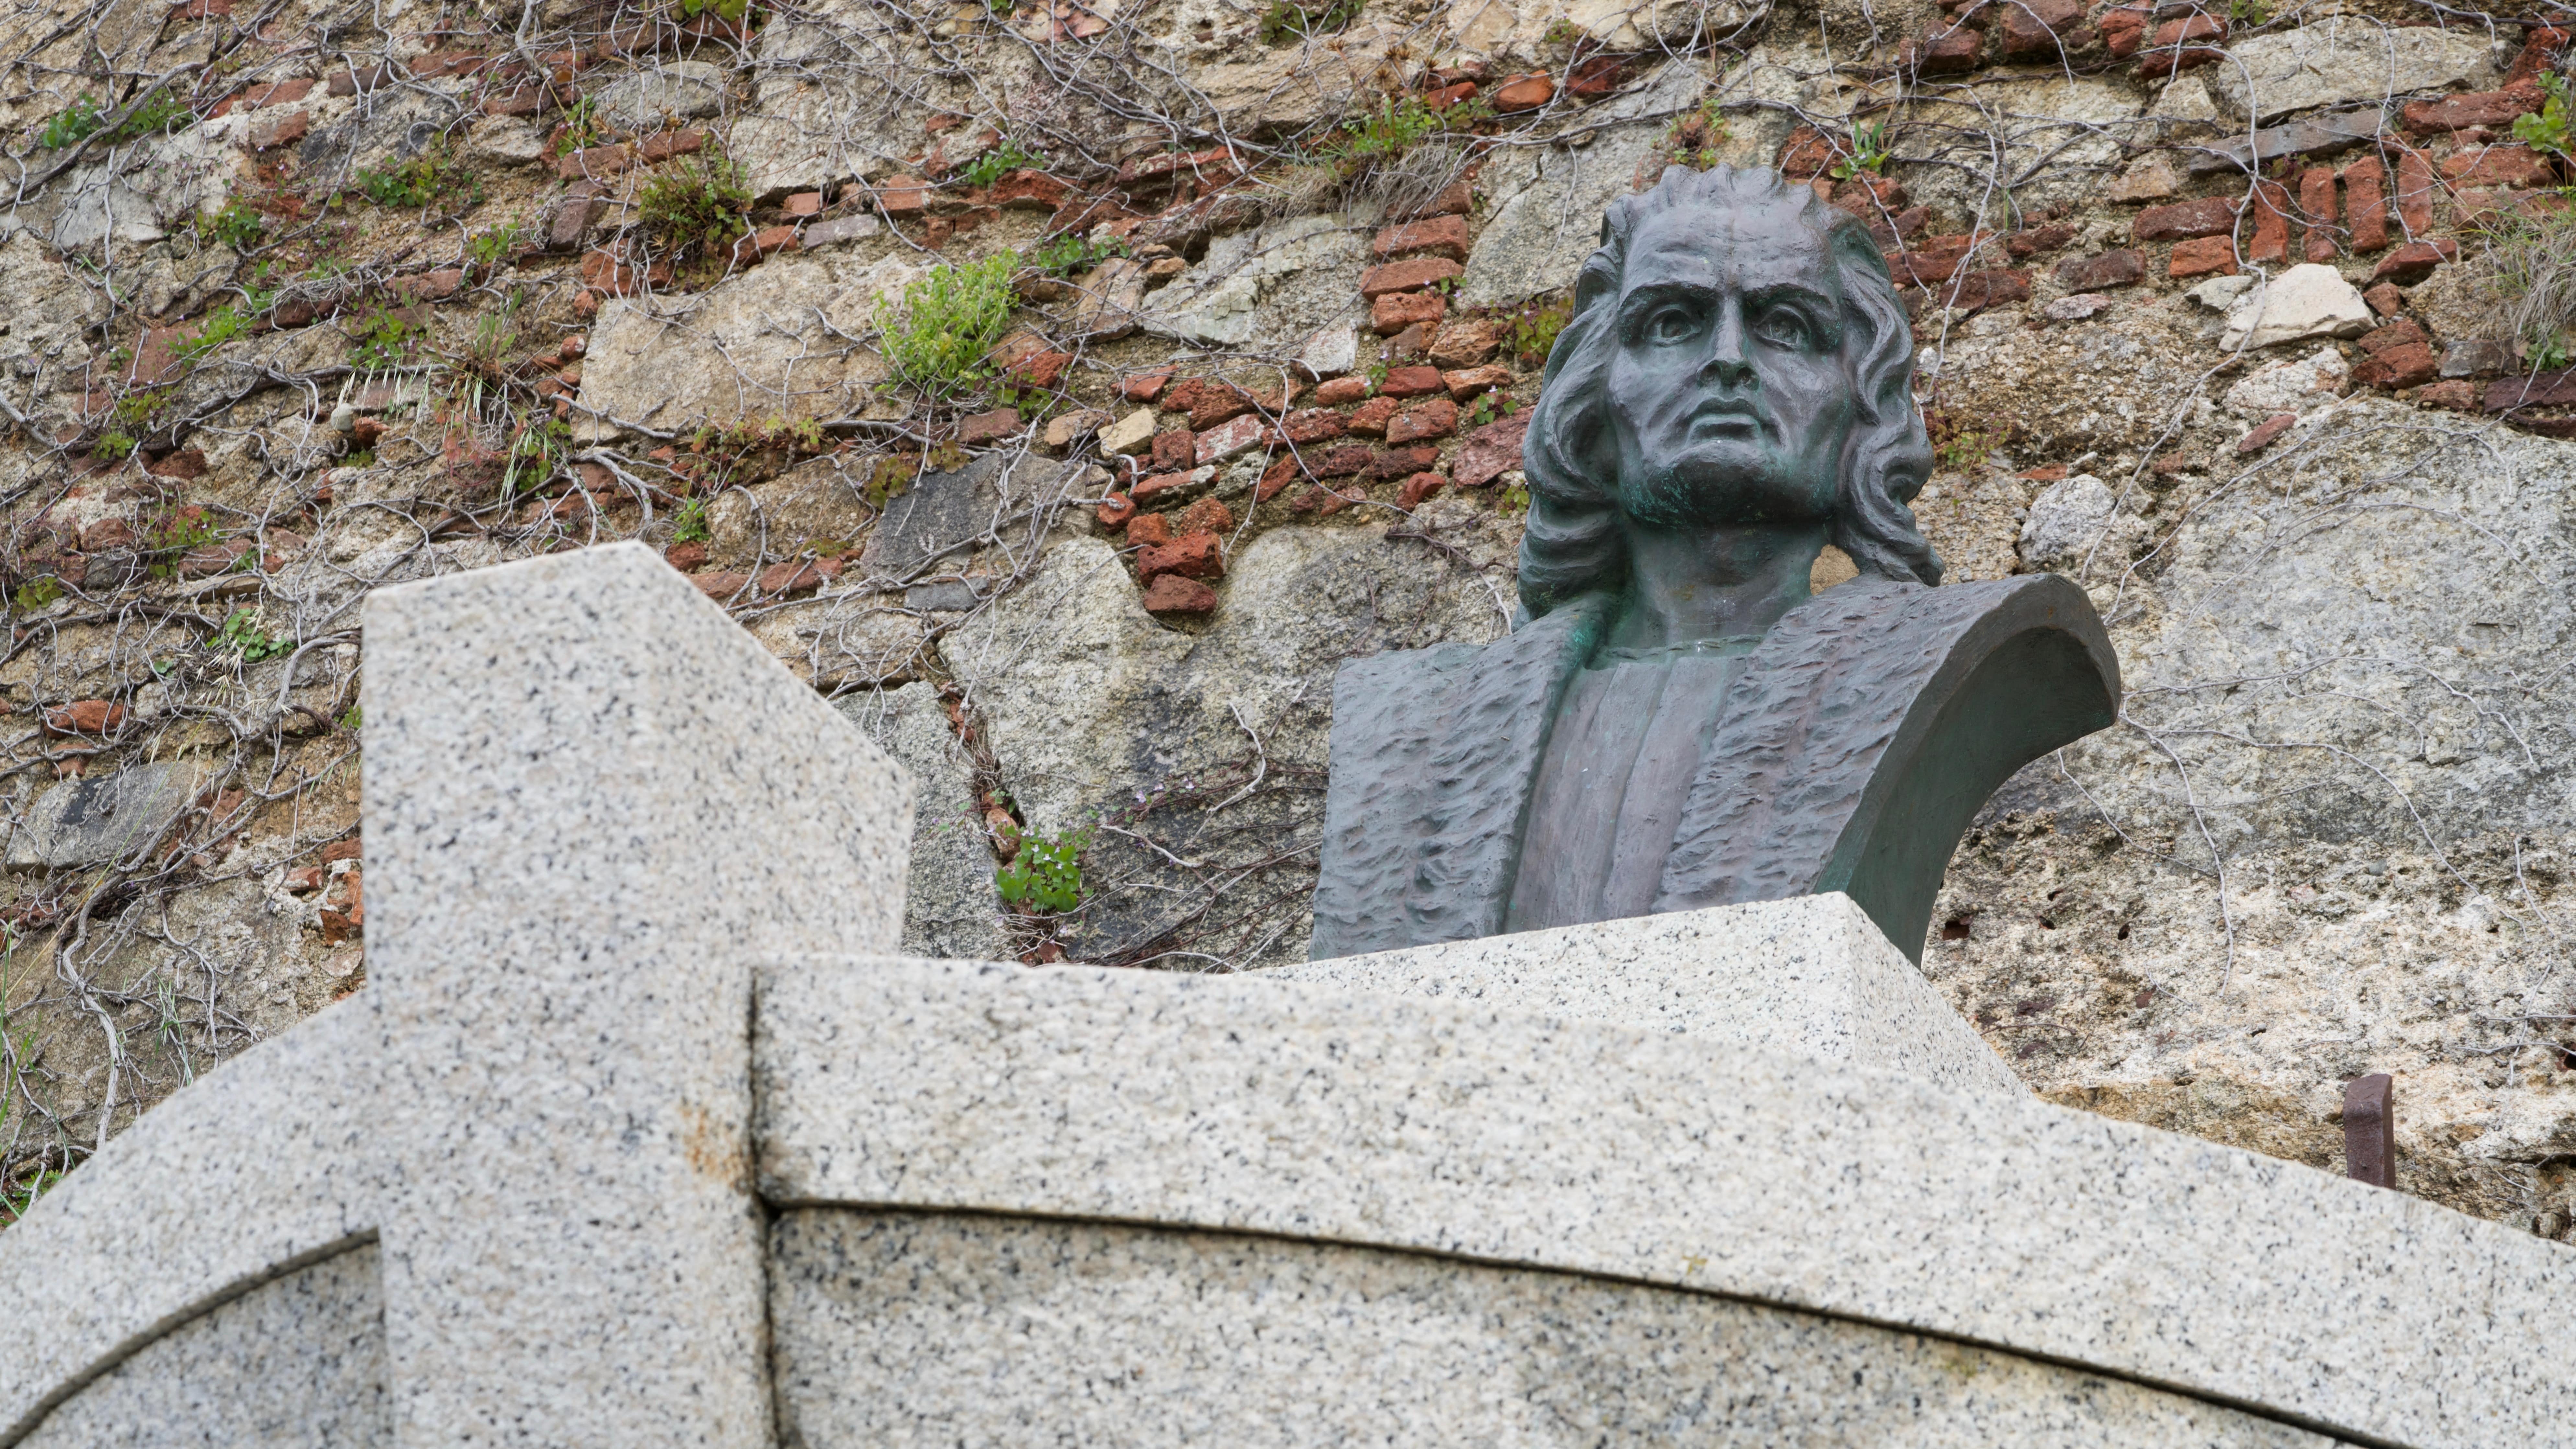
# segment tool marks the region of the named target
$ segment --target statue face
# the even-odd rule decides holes
[[[1619,491],[1624,511],[1642,523],[1706,525],[1821,522],[1832,516],[1840,458],[1855,417],[1854,386],[1843,350],[1847,330],[1840,272],[1823,243],[1786,205],[1736,209],[1675,207],[1648,218],[1631,240],[1615,322],[1615,351],[1608,374],[1609,415],[1621,454]]]

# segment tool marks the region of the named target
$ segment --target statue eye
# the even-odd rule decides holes
[[[1790,308],[1781,307],[1769,310],[1756,321],[1753,330],[1763,341],[1782,348],[1803,349],[1810,343],[1811,331],[1805,319]]]
[[[1676,306],[1661,309],[1648,317],[1644,330],[1645,339],[1651,343],[1668,344],[1686,341],[1699,331],[1699,317],[1689,309]]]

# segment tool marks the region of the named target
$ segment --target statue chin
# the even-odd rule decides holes
[[[1819,476],[1803,476],[1784,460],[1751,443],[1704,443],[1665,463],[1624,470],[1618,484],[1621,510],[1638,523],[1677,528],[1819,524],[1831,522],[1836,489],[1830,470]]]

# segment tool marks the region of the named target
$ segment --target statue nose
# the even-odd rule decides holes
[[[1711,342],[1710,353],[1701,369],[1702,379],[1729,388],[1748,387],[1754,383],[1754,371],[1745,352],[1741,313],[1731,301],[1723,311]]]

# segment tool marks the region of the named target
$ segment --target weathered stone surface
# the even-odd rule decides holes
[[[2317,337],[2351,337],[2368,330],[2374,317],[2358,291],[2331,266],[2305,262],[2245,291],[2229,310],[2223,349],[2256,348]]]
[[[1017,954],[1003,926],[1003,907],[994,886],[995,859],[987,842],[972,764],[949,722],[946,706],[932,684],[916,681],[891,690],[847,695],[835,704],[911,774],[915,793],[902,937],[906,953],[957,959],[1006,959]]]
[[[2473,90],[2484,88],[2495,77],[2492,44],[2483,34],[2464,30],[2392,27],[2355,16],[2320,20],[2282,32],[2254,36],[2228,47],[2228,62],[2207,68],[2205,83],[2212,101],[2229,117],[2263,123],[2304,109],[2357,102],[2385,103],[2390,97],[2457,86]]]
[[[581,429],[597,437],[613,432],[616,418],[659,428],[680,420],[724,422],[772,416],[832,418],[861,411],[885,367],[875,353],[849,340],[873,329],[879,297],[898,297],[925,270],[892,258],[868,265],[844,254],[807,255],[786,254],[697,296],[616,299],[603,306],[591,330],[581,385]]]
[[[2265,419],[2282,412],[2304,414],[2339,398],[2350,384],[2350,366],[2339,352],[2329,346],[2303,358],[2286,358],[2269,363],[2231,385],[2224,396],[2229,409],[2247,419]]]
[[[1489,218],[1470,255],[1456,296],[1462,308],[1499,306],[1568,284],[1598,241],[1601,213],[1610,201],[1630,192],[1639,178],[1661,171],[1653,156],[1666,127],[1657,123],[1613,128],[1593,138],[1585,148],[1547,147],[1516,153],[1490,162],[1481,182],[1490,206]],[[1668,65],[1647,89],[1654,105],[1681,109],[1706,89],[1706,80],[1694,67],[1678,62]]]
[[[1403,43],[1403,30],[1372,17],[1339,33],[1303,37],[1287,49],[1255,61],[1209,66],[1197,72],[1196,88],[1228,128],[1249,132],[1299,129],[1345,113],[1361,93],[1373,83],[1391,48]]]
[[[369,1242],[278,1278],[157,1338],[51,1411],[21,1443],[36,1449],[78,1449],[101,1444],[253,1443],[287,1449],[391,1449],[396,1442],[387,1390],[380,1249]]]
[[[203,771],[194,761],[132,764],[114,774],[63,780],[48,787],[27,806],[25,816],[9,832],[8,859],[11,866],[69,867],[103,865],[147,848],[191,802]]]
[[[1365,255],[1365,241],[1343,217],[1327,215],[1294,218],[1214,240],[1203,263],[1150,297],[1137,312],[1147,332],[1200,344],[1273,352],[1293,357],[1318,374],[1346,371],[1355,364],[1361,308],[1357,290]]]
[[[662,60],[648,68],[614,82],[599,93],[600,114],[617,126],[628,131],[647,132],[659,129],[665,118],[696,119],[717,115],[725,98],[726,71],[715,65],[701,60]]]
[[[2080,563],[2104,543],[2115,516],[2116,501],[2109,487],[2100,479],[2085,473],[2048,486],[2032,503],[2019,539],[2023,560],[2036,568],[2065,568]]]

